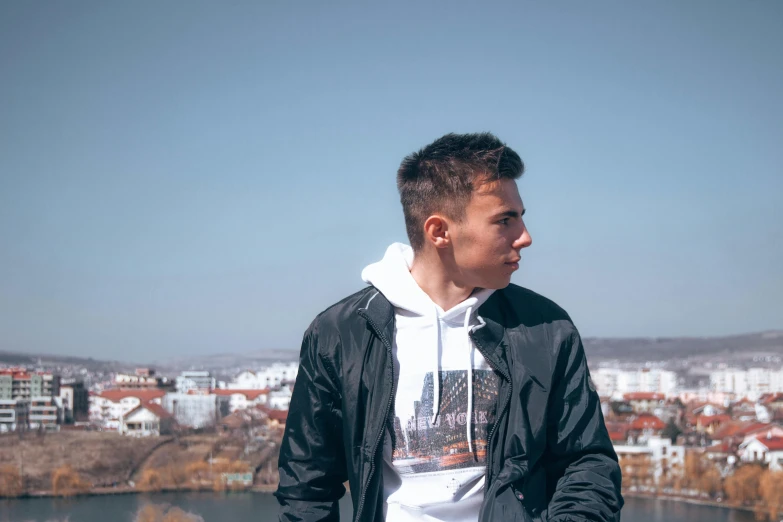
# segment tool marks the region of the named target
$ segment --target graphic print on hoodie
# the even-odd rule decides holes
[[[492,290],[477,289],[468,299],[446,311],[437,306],[418,285],[409,272],[414,258],[412,248],[396,242],[388,248],[383,259],[365,268],[361,277],[382,292],[395,308],[394,356],[395,394],[393,424],[385,437],[383,470],[386,522],[431,521],[465,522],[477,520],[482,499],[486,464],[487,436],[495,419],[499,378],[473,344],[469,334],[485,324],[477,313],[478,307],[492,294]]]

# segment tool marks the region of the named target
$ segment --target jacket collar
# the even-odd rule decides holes
[[[385,342],[389,342],[390,348],[394,338],[394,308],[385,296],[378,290],[374,287],[371,287],[369,292],[365,295],[365,299],[363,305],[358,311],[361,316],[368,320],[371,326],[381,338]]]
[[[496,290],[486,302],[479,307],[478,312],[486,324],[483,328],[476,330],[474,334],[475,341],[479,346],[483,354],[490,364],[499,369],[507,378],[509,374],[509,369],[506,358],[504,336],[506,331],[502,305],[506,302],[502,290]]]

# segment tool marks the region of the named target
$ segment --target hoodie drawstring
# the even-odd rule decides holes
[[[435,362],[433,374],[433,409],[431,425],[435,425],[439,410],[439,398],[440,392],[439,387],[440,347],[440,318],[436,307],[434,311],[435,326],[434,330],[435,336],[434,350],[435,356]]]
[[[466,431],[469,452],[473,454],[472,435],[473,399],[473,359],[474,349],[470,335],[470,323],[473,307],[471,306],[467,308],[464,318],[463,328],[467,345],[467,392],[468,398],[467,402]],[[439,413],[440,379],[439,373],[440,361],[440,318],[437,309],[435,309],[435,326],[434,330],[435,336],[435,363],[433,371],[433,403],[432,420],[431,425],[435,425]]]
[[[467,345],[468,364],[467,365],[467,387],[468,393],[467,416],[466,423],[467,437],[469,452],[473,455],[472,436],[472,432],[471,428],[473,411],[473,345],[470,336],[470,319],[473,308],[472,306],[467,308],[464,321],[464,328]]]

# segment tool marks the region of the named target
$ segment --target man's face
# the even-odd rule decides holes
[[[520,250],[530,245],[532,241],[522,218],[525,210],[515,180],[503,179],[483,184],[475,189],[467,206],[463,220],[457,223],[450,221],[449,228],[454,259],[458,272],[455,277],[467,286],[494,289],[505,288],[510,282],[512,273],[519,268]]]

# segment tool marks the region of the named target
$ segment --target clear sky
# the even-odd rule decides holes
[[[297,347],[310,320],[334,301],[361,288],[361,267],[380,258],[389,242],[406,241],[394,176],[402,157],[447,132],[492,131],[520,153],[528,169],[519,183],[533,240],[513,281],[550,297],[567,309],[584,336],[707,336],[783,328],[783,1],[555,2],[355,2],[203,2],[190,0],[163,2],[0,2],[0,350],[115,358],[140,362],[181,355]]]

